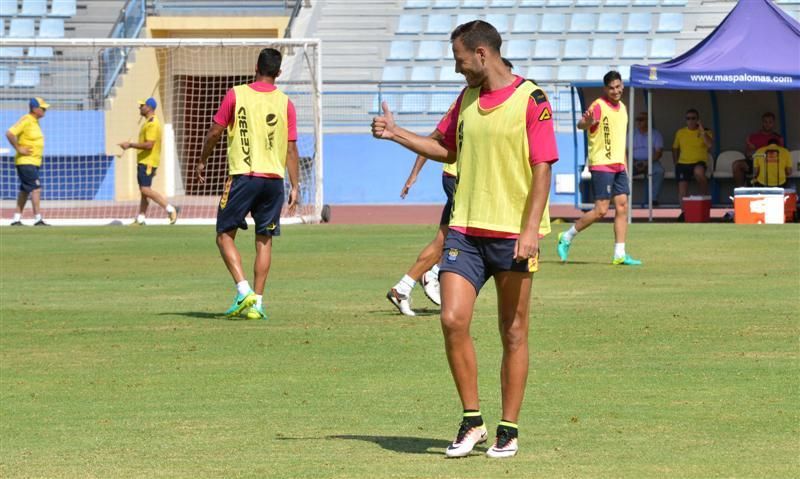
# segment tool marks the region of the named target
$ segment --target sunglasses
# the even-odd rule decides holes
[[[695,116],[688,116],[687,115],[686,120],[696,120],[699,118]]]

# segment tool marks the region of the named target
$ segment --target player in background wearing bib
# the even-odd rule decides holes
[[[138,137],[138,142],[123,142],[118,145],[124,150],[132,148],[137,150],[137,180],[141,195],[139,212],[133,225],[145,225],[146,213],[150,198],[166,211],[171,225],[177,221],[179,212],[177,208],[170,204],[163,195],[152,189],[152,182],[160,163],[162,136],[162,128],[159,120],[155,115],[157,104],[155,99],[151,97],[145,100],[138,101],[140,115],[144,118]]]
[[[485,454],[493,458],[512,457],[518,450],[518,421],[527,379],[529,355],[528,346],[529,306],[533,272],[538,268],[539,236],[550,231],[547,205],[551,176],[551,165],[558,158],[550,104],[544,92],[533,82],[511,74],[503,64],[500,54],[502,40],[496,29],[488,23],[477,20],[459,26],[450,34],[456,71],[465,77],[468,87],[463,90],[451,112],[449,125],[442,141],[417,135],[396,125],[387,104],[383,105],[384,114],[372,120],[372,134],[377,138],[391,140],[427,158],[447,163],[457,163],[458,177],[452,213],[440,267],[441,321],[447,358],[463,408],[462,419],[455,439],[445,452],[449,458],[469,455],[476,444],[486,441],[488,434],[480,410],[477,379],[477,359],[470,329],[475,302],[480,289],[490,277],[494,277],[498,298],[498,322],[503,350],[501,373],[502,413],[493,444]]]
[[[196,167],[196,177],[201,182],[205,182],[205,166],[223,132],[227,129],[228,178],[218,208],[216,229],[217,233],[216,241],[224,262],[234,281],[237,291],[231,306],[224,314],[230,318],[235,318],[245,311],[247,319],[266,319],[263,303],[264,289],[271,262],[272,237],[280,235],[280,218],[284,200],[284,174],[288,172],[291,188],[288,197],[289,214],[294,214],[298,200],[299,172],[295,107],[287,96],[275,87],[275,80],[281,73],[282,55],[277,49],[265,48],[260,52],[256,67],[256,78],[253,83],[236,86],[227,92],[204,142],[200,160]],[[249,212],[255,223],[255,235],[254,290],[246,279],[235,240],[238,229],[247,229],[246,217]]]
[[[604,96],[597,99],[591,104],[577,124],[578,129],[587,130],[588,144],[588,159],[593,191],[595,198],[594,208],[582,215],[568,231],[560,233],[558,237],[557,252],[562,262],[566,262],[571,244],[577,234],[605,217],[613,198],[615,209],[614,229],[615,241],[612,265],[642,265],[641,261],[633,259],[625,251],[629,186],[626,168],[626,137],[628,118],[626,107],[621,100],[624,88],[620,74],[616,71],[609,71],[604,77]]]
[[[387,294],[387,299],[404,315],[412,316],[416,315],[411,307],[411,293],[418,282],[421,282],[426,296],[437,305],[441,305],[439,280],[439,265],[452,211],[453,197],[456,183],[457,169],[456,164],[443,163],[442,187],[447,199],[441,215],[439,228],[435,237],[420,253],[415,263]],[[407,180],[401,192],[401,198],[405,199],[411,187],[416,181],[418,175],[427,160],[424,156],[418,155]],[[437,140],[441,140],[449,125],[450,114],[456,103],[452,103],[437,128],[430,136]],[[513,69],[513,64],[506,58],[501,58],[510,73]]]

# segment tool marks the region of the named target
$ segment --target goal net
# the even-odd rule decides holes
[[[253,81],[259,51],[269,46],[283,53],[282,72],[276,82],[296,107],[301,190],[298,209],[292,217],[284,204],[283,222],[319,222],[323,210],[320,45],[319,40],[279,39],[5,39],[0,64],[0,127],[4,132],[28,112],[30,97],[41,97],[51,106],[39,122],[46,140],[41,171],[42,211],[46,220],[53,224],[117,224],[131,222],[140,209],[136,149],[123,150],[118,143],[137,140],[144,118],[140,117],[138,101],[152,97],[158,102],[155,113],[163,128],[161,159],[151,188],[165,195],[170,203],[180,208],[179,224],[213,224],[227,177],[227,137],[224,133],[208,162],[203,183],[196,180],[195,171],[208,130],[228,88]],[[4,225],[12,217],[20,184],[15,171],[13,147],[3,138],[0,150],[0,205]],[[146,214],[146,224],[167,224],[167,213],[151,201]],[[33,219],[29,202],[23,214],[23,222]],[[290,179],[285,175],[286,198]]]

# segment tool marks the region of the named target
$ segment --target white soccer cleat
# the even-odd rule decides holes
[[[425,295],[434,303],[441,307],[440,286],[437,276],[433,272],[429,270],[422,275],[421,281]]]
[[[511,437],[506,430],[498,430],[498,434],[493,445],[486,451],[486,456],[490,458],[505,458],[512,457],[518,453],[518,441],[517,437]]]
[[[485,425],[477,426],[470,426],[467,421],[462,421],[458,432],[456,438],[452,444],[448,446],[445,452],[447,457],[451,458],[462,457],[469,455],[476,445],[485,442],[488,434]]]
[[[386,295],[387,299],[403,314],[407,316],[416,316],[415,312],[411,308],[410,297],[405,297],[401,295],[393,288]]]

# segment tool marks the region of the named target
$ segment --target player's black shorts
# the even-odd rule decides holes
[[[534,272],[537,268],[537,260],[531,259],[520,262],[514,261],[514,251],[517,239],[494,238],[466,235],[450,228],[446,238],[439,272],[453,272],[467,279],[474,287],[477,294],[487,280],[495,274],[503,271]]]
[[[19,190],[24,192],[29,193],[37,189],[41,188],[41,184],[39,174],[40,167],[32,165],[17,165],[16,167],[18,176],[20,180],[20,185]]]
[[[149,165],[141,164],[137,164],[137,182],[140,187],[151,187],[153,179],[156,173],[157,168]]]
[[[676,179],[679,181],[690,181],[694,179],[694,170],[697,165],[703,166],[704,172],[707,167],[705,163],[701,162],[689,164],[676,163],[675,168]]]
[[[618,195],[629,195],[629,190],[628,177],[626,171],[617,172],[591,171],[591,182],[595,199],[609,199]]]
[[[446,174],[442,174],[442,187],[447,197],[447,201],[441,214],[440,225],[448,225],[451,217],[453,202],[453,198],[456,186],[456,177]]]
[[[218,208],[216,230],[219,234],[238,228],[247,229],[246,217],[249,212],[255,221],[257,235],[280,236],[280,216],[284,201],[284,182],[282,178],[268,178],[244,175],[235,175],[228,178]]]

